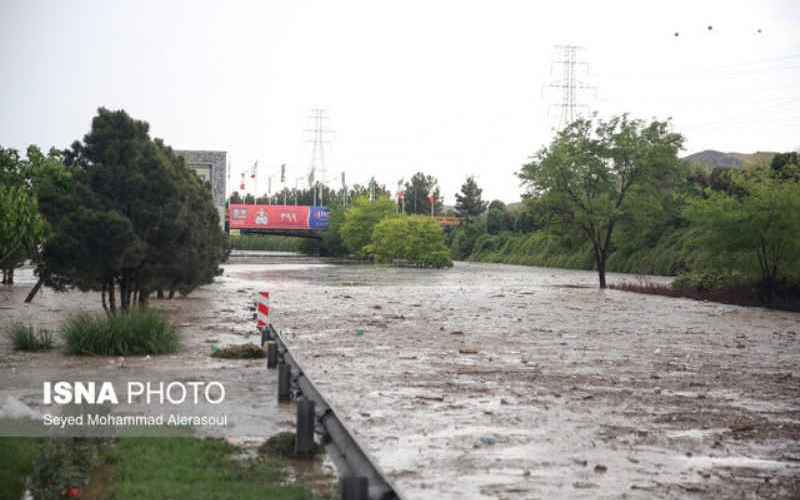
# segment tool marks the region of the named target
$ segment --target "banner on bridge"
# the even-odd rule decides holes
[[[277,205],[253,205],[231,204],[228,209],[229,226],[231,230],[319,230],[327,228],[328,222],[327,210],[320,207]]]

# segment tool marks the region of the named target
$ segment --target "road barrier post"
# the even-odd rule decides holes
[[[361,476],[350,476],[342,479],[340,483],[341,491],[341,500],[368,500],[368,481],[367,477]]]
[[[299,399],[297,402],[296,440],[295,441],[295,453],[299,455],[309,454],[313,451],[315,446],[314,435],[316,418],[315,407],[315,402],[308,399]]]
[[[276,342],[272,341],[268,341],[266,344],[266,348],[267,368],[272,369],[276,368],[278,364],[278,350]]]
[[[290,390],[291,366],[285,363],[280,363],[278,366],[278,402],[285,402],[290,401],[291,397]]]

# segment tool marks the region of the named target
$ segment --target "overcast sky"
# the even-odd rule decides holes
[[[708,149],[743,152],[788,150],[800,147],[800,4],[797,0],[639,1],[363,1],[70,1],[0,0],[0,145],[23,149],[29,144],[64,147],[87,132],[97,107],[120,109],[151,124],[151,134],[178,149],[216,149],[230,152],[234,185],[240,172],[259,160],[260,193],[266,190],[266,175],[277,173],[280,163],[288,164],[290,183],[309,172],[311,146],[303,130],[311,125],[307,117],[313,106],[327,109],[334,134],[326,151],[328,178],[335,185],[344,169],[349,183],[364,183],[372,175],[393,189],[399,179],[420,170],[438,177],[448,204],[468,173],[477,177],[487,199],[519,200],[520,186],[514,174],[533,152],[549,141],[559,116],[560,91],[545,86],[561,77],[554,45],[567,43],[581,45],[579,78],[597,91],[579,94],[579,101],[604,116],[625,111],[642,118],[672,118],[675,129],[687,136],[687,153]]]

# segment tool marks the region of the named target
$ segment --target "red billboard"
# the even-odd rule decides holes
[[[305,230],[309,229],[309,207],[305,206],[271,205],[249,205],[233,204],[228,207],[229,229],[257,230],[262,229],[298,229]]]

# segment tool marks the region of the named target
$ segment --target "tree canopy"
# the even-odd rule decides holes
[[[455,209],[458,216],[465,218],[474,218],[480,216],[486,209],[487,203],[482,200],[482,190],[477,184],[473,176],[469,176],[461,187],[460,193],[456,193],[456,202]]]
[[[101,291],[103,304],[109,312],[127,311],[135,301],[145,305],[151,292],[162,288],[184,292],[213,279],[226,255],[226,240],[208,187],[162,140],[149,138],[147,122],[132,119],[123,111],[109,111],[101,107],[82,143],[77,140],[64,154],[65,172],[58,177],[42,179],[37,188],[43,215],[53,229],[38,260],[37,273],[48,285],[58,288],[72,287]],[[119,290],[119,304],[115,301]]]
[[[657,189],[658,180],[664,173],[678,169],[677,154],[683,143],[683,136],[670,131],[669,122],[632,120],[624,114],[606,121],[601,119],[579,119],[560,132],[549,146],[539,151],[532,162],[526,164],[518,174],[531,195],[542,199],[553,211],[555,223],[578,231],[590,242],[601,288],[606,288],[605,266],[612,244],[612,236],[616,225],[627,214],[629,195],[635,189]]]

